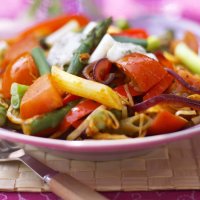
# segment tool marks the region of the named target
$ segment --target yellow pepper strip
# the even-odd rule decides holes
[[[89,99],[93,100],[111,108],[114,108],[120,110],[123,108],[122,101],[118,94],[109,87],[103,84],[93,81],[82,78],[75,75],[70,74],[54,66],[53,66],[51,71],[53,79],[56,85],[61,91],[65,92],[79,96]]]

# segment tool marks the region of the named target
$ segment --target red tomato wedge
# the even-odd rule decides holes
[[[59,131],[63,131],[67,129],[67,128],[73,124],[77,125],[76,124],[76,122],[77,122],[82,118],[89,114],[97,108],[100,104],[94,101],[90,100],[85,100],[83,101],[82,101],[73,108],[71,110],[65,117],[61,123],[60,128],[59,126]]]
[[[147,134],[150,135],[154,135],[168,133],[172,132],[177,131],[183,128],[187,125],[187,120],[184,119],[171,113],[167,111],[163,111],[159,112],[153,121],[149,129]]]
[[[171,75],[167,73],[156,85],[151,88],[150,89],[145,95],[143,98],[143,100],[146,100],[155,96],[158,95],[162,94],[172,83],[174,79]],[[164,57],[162,53],[157,53],[156,55],[159,61],[162,66],[168,68],[173,69],[173,64]]]
[[[159,62],[145,55],[138,53],[132,53],[130,54],[125,56],[116,62],[117,66],[123,70],[127,75],[128,76],[133,79],[133,80],[136,84],[139,90],[139,91],[144,92],[148,91],[148,90],[159,82],[165,75],[167,73],[163,68]]]
[[[44,75],[40,77],[30,86],[25,94],[22,99],[20,107],[20,113],[22,118],[25,119],[33,117],[33,116],[42,114],[53,111],[54,110],[63,106],[63,104],[62,99],[60,94],[54,86],[52,81],[51,79],[51,75],[47,74],[49,75]]]
[[[33,36],[29,36],[29,37],[22,38],[10,46],[8,50],[6,51],[4,60],[0,69],[0,74],[2,74],[5,70],[10,62],[17,58],[22,54],[26,52],[31,52],[31,51],[33,48],[38,46],[39,44],[38,40]]]
[[[9,65],[6,69],[4,75],[3,73],[2,82],[2,92],[5,98],[10,98],[10,89],[13,82],[14,84],[14,82],[26,85],[31,85],[39,76],[39,74],[36,66],[32,57],[29,53],[24,53],[12,62]]]

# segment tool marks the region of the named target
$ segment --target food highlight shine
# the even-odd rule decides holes
[[[17,132],[40,137],[47,137],[55,139],[80,140],[91,139],[124,139],[149,136],[161,134],[168,134],[200,124],[200,58],[198,54],[199,45],[197,36],[188,30],[184,32],[181,39],[177,39],[171,30],[167,30],[162,36],[153,36],[143,29],[131,26],[124,20],[125,25],[113,21],[111,17],[98,22],[90,21],[83,15],[63,15],[37,24],[25,30],[16,37],[0,41],[0,74],[1,78],[0,117],[0,126]]]

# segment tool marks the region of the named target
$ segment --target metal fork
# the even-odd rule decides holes
[[[26,165],[32,169],[45,183],[47,183],[51,191],[55,193],[55,194],[63,199],[68,200],[105,200],[108,199],[93,190],[84,184],[80,182],[71,176],[69,175],[60,173],[56,171],[45,165],[28,154],[20,146],[8,141],[2,140],[0,140],[0,162],[3,161],[12,161],[17,160],[21,161]]]

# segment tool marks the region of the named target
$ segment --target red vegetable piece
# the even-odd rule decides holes
[[[116,62],[117,66],[123,70],[127,75],[128,76],[133,79],[137,86],[141,92],[145,92],[158,83],[165,75],[167,73],[163,68],[160,63],[153,59],[145,55],[136,52],[125,56]]]
[[[112,34],[112,35],[117,36],[125,36],[135,38],[142,39],[146,39],[148,36],[147,32],[143,29],[137,28],[130,28],[132,29],[127,29],[122,31],[119,33]]]
[[[107,58],[103,58],[96,62],[95,66],[94,64],[93,72],[93,76],[95,80],[99,82],[104,83],[108,81],[109,80],[110,81],[109,82],[113,80],[114,79],[110,80],[108,79],[111,79],[112,77],[110,78],[110,72],[112,65],[112,64]]]
[[[67,94],[66,98],[65,96],[63,100],[63,105],[66,105],[70,102],[81,98],[81,97],[71,94]]]
[[[156,116],[147,132],[148,135],[154,135],[168,133],[172,132],[177,131],[183,128],[187,125],[187,120],[186,120],[167,111],[160,111]]]
[[[70,126],[77,121],[89,114],[99,106],[100,104],[94,101],[90,100],[84,100],[78,104],[73,108],[71,110],[65,117],[61,123],[59,127],[59,131],[64,131],[68,129],[69,127]]]
[[[121,85],[113,89],[116,91],[116,92],[125,97],[128,98],[127,94],[124,87],[126,85]],[[133,96],[137,96],[141,94],[142,93],[137,92],[134,88],[133,86],[129,85],[128,86],[129,91],[132,97]]]

